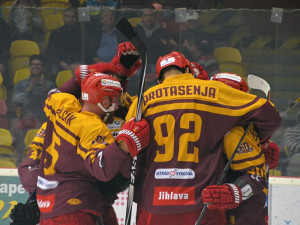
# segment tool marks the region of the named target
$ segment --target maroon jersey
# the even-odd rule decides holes
[[[131,157],[125,153],[114,143],[114,139],[110,131],[102,121],[99,116],[89,112],[81,112],[81,106],[76,98],[72,95],[65,93],[54,93],[46,100],[44,109],[48,118],[43,149],[41,157],[39,174],[37,184],[37,199],[41,214],[41,220],[76,211],[84,211],[92,213],[99,216],[104,213],[104,207],[112,203],[111,196],[103,194],[98,190],[97,183],[97,179],[101,181],[110,181],[119,171],[124,176],[129,177]]]
[[[201,192],[205,187],[216,183],[224,167],[223,144],[223,137],[233,127],[246,124],[251,120],[257,129],[259,137],[264,140],[271,136],[280,125],[281,119],[276,109],[264,99],[233,89],[220,82],[194,79],[191,74],[183,74],[164,79],[163,83],[150,88],[144,93],[142,110],[144,116],[150,124],[151,142],[145,152],[138,157],[138,166],[142,166],[137,172],[137,176],[135,201],[144,209],[149,212],[159,214],[169,214],[189,212],[198,210],[203,207]],[[126,119],[134,117],[136,110],[136,100],[129,110]]]

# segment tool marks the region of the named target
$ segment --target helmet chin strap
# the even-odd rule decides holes
[[[114,111],[115,107],[115,103],[114,103],[107,109],[104,108],[101,103],[98,103],[97,106],[99,106],[100,109],[104,112],[105,112],[105,117],[102,119],[104,123],[106,122],[110,115],[110,113]]]

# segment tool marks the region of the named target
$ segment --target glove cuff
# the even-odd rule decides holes
[[[242,194],[241,189],[236,185],[231,183],[227,183],[224,185],[227,185],[230,189],[232,191],[233,201],[233,207],[231,208],[235,208],[236,207],[241,203],[242,199]]]
[[[141,144],[139,139],[134,132],[131,131],[126,129],[124,129],[120,131],[118,135],[118,136],[121,135],[120,137],[122,137],[122,135],[126,135],[131,137],[134,142],[136,146],[137,152],[141,151],[142,147],[141,149]]]

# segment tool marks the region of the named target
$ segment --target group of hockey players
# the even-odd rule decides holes
[[[194,225],[206,204],[208,209],[200,224],[215,225],[229,224],[246,225],[260,225],[267,224],[267,209],[266,205],[267,187],[267,168],[275,168],[279,159],[279,147],[269,139],[280,125],[281,119],[278,112],[272,103],[267,100],[248,93],[248,86],[240,75],[229,73],[218,73],[210,80],[204,69],[196,63],[191,62],[179,52],[174,51],[158,59],[156,67],[158,84],[144,92],[141,110],[143,117],[140,121],[135,121],[138,98],[130,96],[126,92],[128,81],[142,65],[137,51],[130,42],[120,43],[116,57],[109,63],[101,63],[79,66],[74,76],[61,87],[50,91],[44,105],[44,110],[48,119],[39,130],[32,143],[27,157],[18,167],[19,176],[24,187],[36,199],[25,204],[19,202],[11,212],[12,225],[24,224],[59,225],[117,225],[118,221],[113,206],[118,194],[129,186],[131,158],[137,155],[137,164],[134,200],[137,204],[136,225]],[[248,126],[250,128],[240,146],[221,185],[215,185],[222,173],[227,161],[231,156]]]

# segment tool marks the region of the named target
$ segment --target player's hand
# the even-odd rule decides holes
[[[112,59],[111,63],[119,67],[122,76],[129,77],[133,76],[136,72],[141,66],[141,60],[139,55],[136,49],[132,44],[131,42],[123,42],[118,45],[118,48],[116,56]]]
[[[12,225],[35,225],[39,223],[40,212],[37,203],[37,201],[33,201],[32,203],[25,204],[19,203],[11,210],[10,217],[12,220],[13,221],[9,224]]]
[[[215,185],[211,185],[205,188],[202,192],[202,196],[203,202],[204,204],[208,204],[208,208],[211,209],[232,209],[238,207],[242,200],[242,194],[240,188],[234,184],[229,183],[231,184]]]
[[[134,157],[143,149],[150,144],[150,128],[148,123],[146,119],[143,118],[142,120],[136,122],[135,123],[134,118],[127,122],[123,125],[121,130],[117,136],[117,142],[123,141],[126,143],[132,157]]]
[[[263,151],[265,156],[266,164],[267,164],[269,165],[269,169],[273,169],[277,167],[279,161],[280,155],[280,150],[278,146],[278,145],[273,142],[269,142],[268,144],[263,147],[262,148]]]

